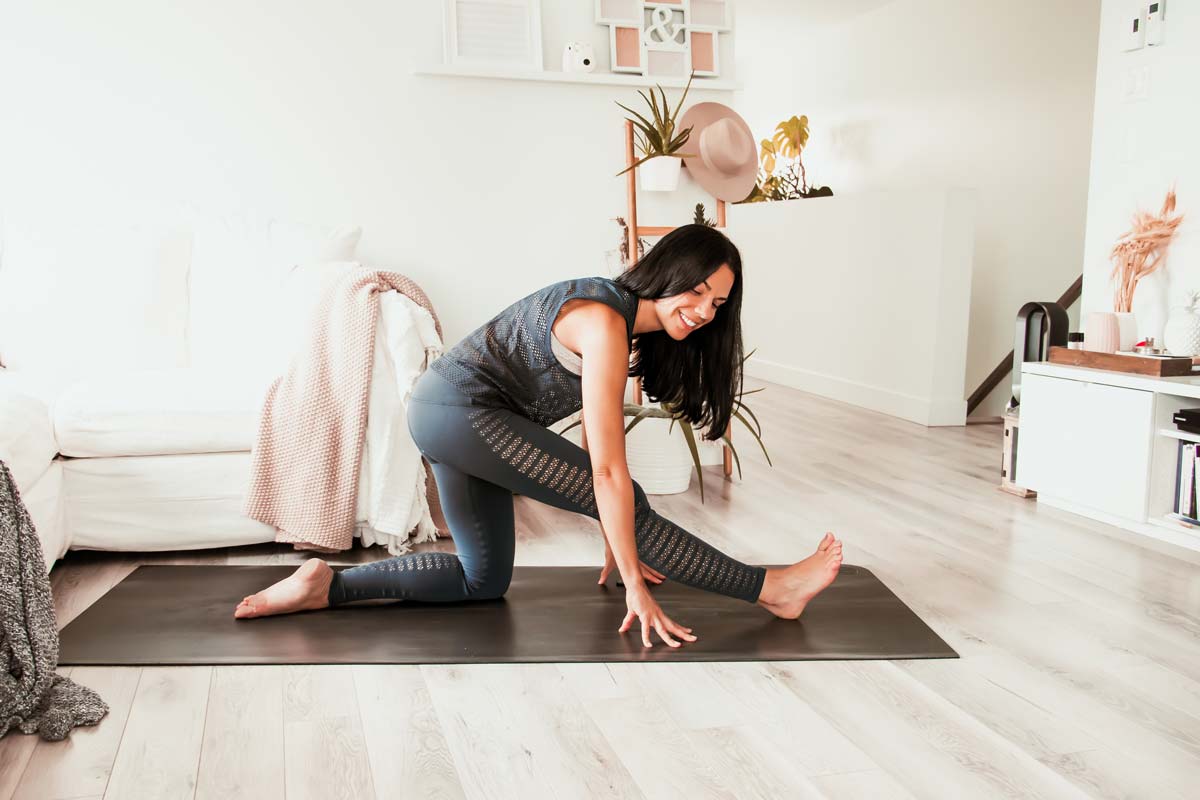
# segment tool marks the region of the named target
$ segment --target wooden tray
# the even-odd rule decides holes
[[[1053,363],[1138,374],[1157,377],[1186,377],[1200,374],[1193,372],[1193,357],[1175,357],[1159,358],[1136,355],[1123,355],[1084,350],[1076,350],[1059,346],[1050,346],[1047,362]]]

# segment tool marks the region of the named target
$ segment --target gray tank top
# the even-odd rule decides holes
[[[582,407],[582,377],[556,358],[555,338],[550,326],[567,300],[582,298],[600,301],[616,309],[626,320],[628,343],[631,348],[638,303],[638,296],[605,277],[593,276],[568,279],[547,286],[516,301],[431,362],[430,367],[464,394],[490,404],[508,408],[546,427],[576,412]]]

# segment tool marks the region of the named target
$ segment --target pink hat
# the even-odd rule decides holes
[[[676,130],[683,130],[690,126],[692,130],[684,147],[687,151],[697,152],[698,156],[683,159],[684,164],[694,179],[717,199],[733,202],[744,200],[755,187],[758,169],[758,148],[748,125],[732,108],[716,102],[703,102],[691,106],[683,115],[676,126]]]

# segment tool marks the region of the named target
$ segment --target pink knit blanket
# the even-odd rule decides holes
[[[398,290],[431,313],[439,338],[443,334],[435,311],[420,286],[397,272],[360,268],[335,283],[314,316],[306,349],[291,361],[286,372],[272,383],[266,394],[251,458],[250,484],[243,510],[249,517],[277,527],[276,541],[293,543],[295,548],[331,552],[348,549],[353,543],[360,464],[365,433],[380,291]],[[430,479],[427,491],[436,497],[436,483]]]

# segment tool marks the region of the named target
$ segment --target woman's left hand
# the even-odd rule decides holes
[[[598,584],[604,584],[609,574],[616,569],[616,563],[614,554],[606,536],[605,539],[605,563],[602,569]],[[639,561],[639,565],[642,577],[647,581],[652,583],[659,584],[665,580],[665,576],[650,567],[643,562]],[[623,582],[618,578],[617,584],[622,586]]]

